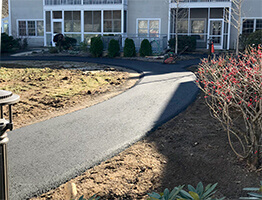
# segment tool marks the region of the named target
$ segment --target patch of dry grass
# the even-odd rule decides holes
[[[14,106],[14,120],[16,123],[15,128],[20,127],[26,120],[30,124],[40,120],[44,117],[48,116],[48,118],[58,116],[53,112],[62,112],[58,115],[73,111],[68,109],[73,108],[80,109],[80,108],[76,108],[78,104],[82,104],[81,108],[91,106],[86,102],[88,101],[93,102],[94,98],[97,98],[102,95],[119,89],[129,79],[129,73],[114,68],[105,70],[84,71],[77,69],[72,69],[32,68],[12,68],[0,67],[0,89],[11,91],[21,96],[21,98],[18,104]]]

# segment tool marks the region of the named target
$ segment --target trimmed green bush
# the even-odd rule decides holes
[[[148,56],[152,55],[152,47],[149,41],[150,40],[145,39],[141,42],[141,46],[139,51],[140,55],[140,56],[145,57],[143,56]]]
[[[259,47],[257,46],[260,44],[262,44],[262,30],[257,30],[259,31],[256,31],[250,34],[247,38],[246,44],[245,46]]]
[[[187,45],[188,47],[186,51],[190,52],[195,50],[196,48],[196,37],[192,36],[178,36],[178,51],[182,51]],[[169,40],[169,46],[171,49],[175,49],[175,38],[173,38]]]
[[[88,46],[87,42],[80,42],[79,47],[80,50],[86,52],[88,51]]]
[[[132,57],[136,56],[136,53],[134,41],[132,39],[126,38],[124,46],[124,57]]]
[[[103,42],[100,36],[96,37],[91,38],[91,44],[90,49],[89,49],[91,53],[94,57],[98,57],[102,56],[103,50]]]
[[[1,36],[1,52],[4,53],[12,52],[16,49],[19,49],[20,48],[20,44],[19,39],[15,39],[11,36],[9,36],[5,33],[2,33]]]
[[[58,53],[58,48],[54,47],[50,47],[49,49],[49,53],[54,54],[54,53]]]
[[[117,40],[113,39],[111,39],[109,43],[108,50],[108,56],[111,57],[117,57],[115,56],[119,55],[120,47],[119,42]]]
[[[62,47],[64,50],[68,50],[74,47],[75,45],[76,47],[77,40],[75,38],[69,37],[65,37],[63,41],[62,39],[62,44],[61,42]]]

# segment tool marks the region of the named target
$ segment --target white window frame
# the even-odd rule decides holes
[[[244,20],[251,20],[249,19],[254,20],[253,32],[257,31],[256,30],[256,21],[259,20],[257,19],[262,20],[262,17],[242,17],[241,20],[241,30],[240,31],[242,35],[243,33],[243,26]]]
[[[38,31],[37,30],[37,23],[38,21],[42,21],[43,23],[43,27],[44,25],[44,20],[42,19],[18,19],[16,20],[17,28],[17,37],[23,37],[38,38],[44,38],[44,35],[42,36],[37,35]],[[26,23],[26,35],[24,36],[20,36],[19,31],[19,22],[21,21],[25,21]],[[35,23],[35,34],[34,36],[30,36],[28,32],[28,21],[34,21]],[[43,28],[43,33],[44,31],[44,26]]]
[[[142,21],[147,21],[148,25],[147,37],[150,37],[150,31],[149,26],[150,28],[149,24],[150,26],[150,21],[159,21],[159,31],[158,36],[160,39],[161,31],[161,18],[137,18],[136,21],[136,33],[138,36],[139,32],[138,33],[139,29],[139,23],[137,22]]]

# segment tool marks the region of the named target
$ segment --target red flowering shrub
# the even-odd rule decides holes
[[[252,167],[257,169],[262,166],[262,160],[261,156],[262,152],[262,47],[260,44],[257,49],[251,48],[241,55],[237,57],[229,56],[225,58],[220,57],[209,62],[207,59],[203,59],[196,74],[198,79],[197,83],[200,88],[205,94],[205,100],[210,109],[213,116],[219,120],[227,131],[230,146],[237,156],[248,161],[248,162]]]

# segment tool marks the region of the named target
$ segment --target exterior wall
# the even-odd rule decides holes
[[[128,0],[128,6],[124,8],[127,12],[127,36],[132,35],[137,36],[138,30],[138,19],[143,19],[147,20],[154,19],[160,20],[160,26],[159,35],[172,33],[172,26],[169,28],[169,8],[173,8],[174,4],[170,7],[169,0]],[[43,0],[9,0],[10,16],[9,26],[11,31],[9,33],[15,37],[19,37],[17,32],[18,28],[18,20],[44,20],[43,9],[50,10],[104,10],[102,9],[109,10],[120,9],[117,7],[111,8],[111,5],[90,5],[92,6],[86,5],[84,7],[80,5],[67,5],[64,9],[62,5],[48,6],[43,7]],[[202,18],[206,19],[206,35],[208,32],[208,9],[209,5],[212,5],[210,15],[210,19],[215,18],[220,18],[223,13],[223,5],[229,5],[229,1],[221,6],[213,6],[218,5],[218,2],[211,2],[207,3],[195,2],[187,5],[195,5],[191,8],[190,19],[198,18]],[[244,0],[242,7],[242,19],[262,19],[262,14],[261,10],[262,4],[262,0]],[[27,38],[30,46],[44,46],[44,36],[23,36],[23,38]],[[231,25],[229,30],[230,34],[230,39],[229,46],[232,50],[235,46],[237,33],[236,29]],[[224,49],[227,45],[227,41],[224,39]],[[226,31],[228,25],[225,22],[224,26]],[[121,34],[125,34],[122,27]],[[205,47],[205,42],[200,46]]]
[[[14,37],[19,37],[18,35],[17,28],[18,30],[17,24],[17,20],[23,19],[25,20],[30,19],[34,20],[35,19],[43,19],[43,1],[41,0],[9,0],[11,12],[9,12],[9,13],[11,17],[10,24],[11,22],[11,32],[10,34]],[[44,37],[26,36],[22,37],[28,39],[28,44],[31,46],[43,46],[44,42]]]
[[[242,19],[251,18],[258,18],[262,19],[262,10],[261,12],[262,4],[262,0],[244,0],[242,6],[242,11],[241,16],[242,14]],[[230,49],[235,49],[236,43],[237,31],[235,27],[233,26],[231,26],[230,43]],[[233,4],[233,8],[234,10],[234,6]],[[242,28],[242,23],[241,26]]]
[[[127,32],[131,34],[135,34],[137,31],[137,19],[140,18],[160,18],[161,22],[161,25],[160,34],[167,34],[168,32],[168,11],[169,5],[168,0],[129,0],[128,3],[128,27]]]

